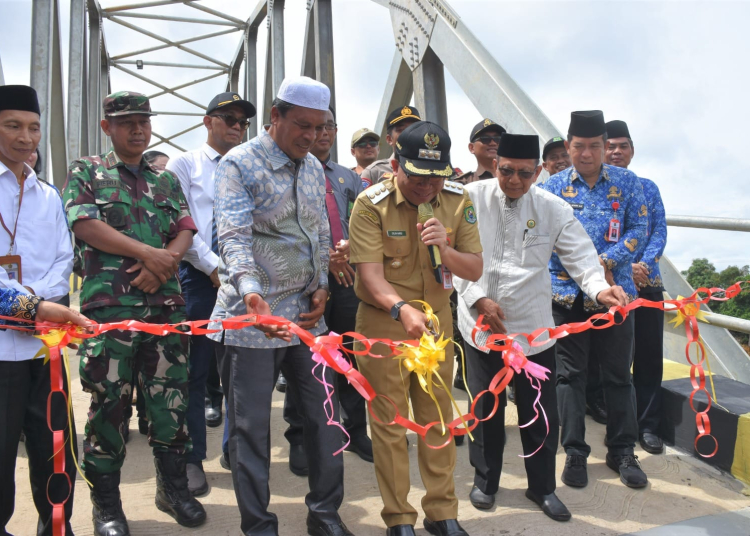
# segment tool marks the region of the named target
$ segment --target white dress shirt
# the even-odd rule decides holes
[[[0,161],[0,212],[7,227],[12,232],[18,215],[15,245],[11,254],[21,256],[22,284],[10,279],[4,269],[0,269],[0,287],[9,288],[28,294],[27,286],[34,290],[34,294],[48,300],[55,300],[67,295],[70,289],[69,280],[73,265],[73,254],[72,243],[62,205],[61,197],[54,187],[38,179],[32,169],[25,164],[26,175],[23,199],[19,215],[20,188],[15,175]],[[32,359],[42,347],[42,341],[29,335],[9,330],[0,330],[0,361],[19,361]],[[6,256],[10,247],[10,235],[0,226],[0,256]]]
[[[200,149],[183,153],[169,160],[166,169],[178,178],[198,231],[194,234],[192,244],[182,259],[209,276],[219,266],[219,257],[211,250],[212,230],[214,218],[214,172],[222,156],[205,142]]]
[[[483,251],[484,271],[478,282],[470,282],[454,276],[453,281],[459,294],[458,307],[458,326],[465,340],[475,347],[471,337],[478,315],[475,304],[480,298],[487,297],[499,305],[507,318],[503,321],[508,333],[531,333],[538,328],[553,327],[551,283],[548,265],[554,247],[568,273],[590,297],[609,287],[592,241],[574,215],[572,208],[559,198],[534,186],[518,200],[512,201],[505,196],[496,179],[470,183],[464,187],[474,203]],[[524,337],[516,339],[528,356],[538,353],[554,345],[554,340],[544,345],[530,348]],[[477,333],[477,341],[480,346],[485,344],[490,332]],[[545,340],[549,337],[545,334],[537,340]]]

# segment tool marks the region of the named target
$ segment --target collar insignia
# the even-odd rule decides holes
[[[578,193],[576,189],[574,189],[572,185],[568,185],[567,187],[562,190],[562,196],[568,198],[576,197]]]

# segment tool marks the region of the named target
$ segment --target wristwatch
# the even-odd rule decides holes
[[[390,311],[390,314],[393,319],[394,320],[398,321],[399,319],[400,311],[403,306],[406,305],[406,301],[401,301],[392,306],[392,307]]]

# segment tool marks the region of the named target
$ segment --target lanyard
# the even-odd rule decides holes
[[[12,234],[6,225],[3,218],[0,212],[0,223],[5,231],[9,234],[10,238],[10,245],[8,255],[12,254],[16,236],[17,230],[18,219],[19,219],[22,202],[24,192],[25,180],[20,186],[20,191],[18,209]]]

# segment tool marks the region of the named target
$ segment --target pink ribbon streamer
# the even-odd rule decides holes
[[[326,399],[322,405],[327,417],[327,426],[337,426],[346,437],[346,443],[337,451],[333,453],[333,457],[344,451],[349,445],[351,440],[350,436],[346,430],[339,422],[334,419],[335,412],[334,401],[333,402],[334,387],[327,382],[325,375],[327,367],[327,363],[324,357],[319,353],[322,347],[326,349],[330,357],[342,368],[351,368],[351,364],[347,363],[342,363],[345,359],[336,347],[331,345],[316,344],[311,350],[313,354],[312,358],[315,363],[312,373],[316,380],[324,386],[326,395]],[[316,374],[316,371],[322,364],[322,371],[319,378]],[[338,334],[331,332],[331,336],[338,337]]]

